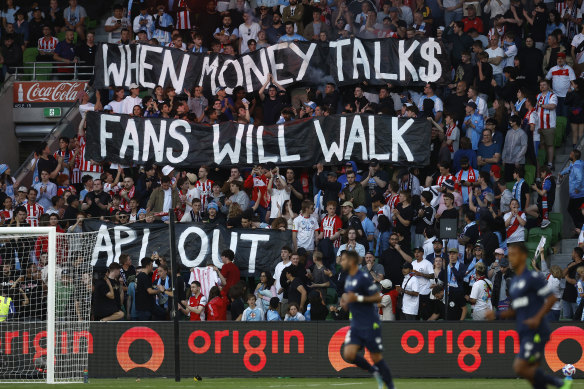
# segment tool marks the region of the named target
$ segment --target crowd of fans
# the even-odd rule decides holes
[[[430,166],[403,168],[377,161],[297,168],[266,163],[249,168],[211,168],[203,165],[181,170],[171,166],[99,164],[85,158],[85,120],[81,121],[77,138],[62,137],[53,153],[45,142],[35,151],[33,183],[16,182],[8,165],[0,165],[2,224],[13,226],[53,225],[61,232],[82,232],[85,218],[101,218],[117,224],[168,222],[172,212],[180,222],[199,222],[235,228],[268,228],[292,231],[290,244],[282,248],[281,262],[271,269],[261,269],[260,279],[241,279],[233,251],[222,252],[223,268],[180,269],[175,290],[170,289],[168,261],[157,255],[141,259],[123,255],[93,285],[93,316],[95,320],[167,319],[175,292],[182,314],[192,320],[300,320],[347,319],[346,307],[338,306],[345,278],[337,263],[342,250],[355,250],[362,259],[362,267],[378,282],[383,298],[379,308],[382,319],[482,319],[487,308],[507,309],[507,285],[513,274],[506,257],[506,243],[525,241],[528,228],[549,228],[558,177],[569,179],[570,193],[568,212],[576,227],[584,225],[584,167],[577,145],[584,133],[584,79],[584,39],[581,6],[573,0],[559,2],[492,0],[485,2],[448,0],[386,1],[301,1],[239,0],[202,2],[178,0],[169,8],[167,2],[135,2],[130,12],[117,4],[104,24],[111,43],[142,42],[201,53],[213,52],[235,55],[284,41],[327,41],[350,37],[393,39],[434,36],[450,54],[452,81],[449,85],[427,84],[421,87],[355,85],[338,87],[332,82],[317,86],[283,88],[270,76],[261,89],[250,93],[238,86],[230,96],[221,86],[210,93],[201,87],[180,91],[159,86],[145,91],[136,86],[98,91],[94,104],[87,93],[80,93],[80,113],[95,110],[144,117],[180,118],[204,124],[232,121],[266,125],[340,113],[370,113],[430,120],[432,127]],[[30,32],[42,16],[44,35],[18,42],[18,50],[38,42],[41,57],[41,43],[63,29],[71,58],[93,63],[94,35],[83,26],[84,9],[71,0],[58,24],[50,10],[21,10],[9,0],[2,12],[4,47],[9,36],[16,41],[25,22]],[[551,311],[557,317],[574,318],[583,294],[582,249],[575,248],[573,261],[566,269],[548,268],[539,257],[532,265],[543,269],[562,301]],[[42,267],[42,251],[16,257],[16,247],[4,243],[2,285],[17,295],[18,275],[34,276]],[[568,167],[560,172],[554,158],[555,137],[562,121],[567,124],[573,146]],[[438,239],[441,224],[454,220],[459,226],[457,239]],[[526,182],[526,165],[537,169],[532,186]],[[65,58],[55,49],[52,59]]]

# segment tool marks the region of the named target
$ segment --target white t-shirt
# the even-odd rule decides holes
[[[533,140],[534,142],[538,142],[540,141],[539,124],[539,117],[536,110],[535,110],[529,115],[528,120],[528,124],[533,124],[535,125],[533,133]]]
[[[416,260],[412,261],[412,265],[414,270],[425,274],[434,274],[433,267],[431,262],[425,259],[419,262]],[[419,293],[422,295],[429,295],[431,291],[430,288],[430,279],[424,277],[416,276],[418,282],[419,288]]]
[[[580,34],[575,35],[573,39],[572,38],[571,46],[573,46],[575,50],[576,49],[584,39],[584,34],[580,33]],[[584,63],[584,50],[579,53],[576,54],[576,63],[580,64]]]
[[[476,304],[474,306],[474,311],[479,311],[488,309],[492,309],[491,295],[493,286],[491,281],[484,279],[474,283],[471,291],[470,298],[476,300]]]
[[[405,314],[414,315],[418,315],[419,305],[419,296],[413,296],[404,293],[402,303],[402,312]],[[408,275],[403,279],[404,290],[415,292],[420,292],[420,287],[418,277],[413,277]]]
[[[270,201],[271,205],[270,211],[270,218],[275,218],[280,216],[284,210],[284,203],[286,200],[290,200],[290,193],[285,189],[278,189],[274,186],[272,189]]]
[[[172,206],[172,188],[171,190],[170,188],[165,191],[163,191],[164,193],[164,199],[162,212],[169,212]]]
[[[365,247],[361,244],[359,243],[355,243],[355,247],[353,251],[357,252],[357,253],[360,257],[364,257],[366,253]],[[337,256],[340,256],[343,251],[352,250],[346,246],[348,245],[346,244],[342,244],[337,251]]]
[[[95,107],[95,105],[89,102],[87,104],[79,105],[78,109],[82,117],[83,118],[84,118],[87,112],[90,111],[94,111]]]
[[[121,37],[121,32],[123,28],[132,29],[130,22],[127,17],[123,17],[119,19],[111,15],[105,22],[105,26],[118,26],[116,29],[108,33],[108,43],[112,43],[116,44],[120,41]],[[117,23],[117,20],[121,20],[120,24]]]
[[[545,79],[552,80],[552,89],[555,94],[559,97],[565,97],[567,93],[571,87],[571,81],[575,80],[576,78],[574,71],[570,66],[566,65],[560,67],[556,65],[549,70]]]
[[[302,247],[308,251],[314,251],[314,231],[318,231],[319,227],[318,221],[312,217],[305,218],[303,215],[299,215],[294,219],[293,226],[293,231],[297,232],[297,246],[298,248]]]
[[[382,295],[382,298],[380,303],[381,307],[381,311],[380,318],[383,321],[393,321],[395,320],[395,316],[393,312],[392,301],[391,297],[388,293],[387,295]]]
[[[498,47],[495,49],[493,49],[489,47],[485,50],[489,55],[490,59],[498,57],[502,57],[503,58],[505,54],[502,48]],[[493,69],[493,75],[500,74],[502,74],[505,61],[501,61],[498,65],[491,64],[491,65]]]
[[[191,205],[193,200],[196,198],[200,199],[201,198],[199,189],[195,187],[193,187],[188,190],[186,194],[186,201],[187,203],[185,207],[185,214],[189,214],[192,209]]]
[[[122,114],[124,100],[119,101],[112,100],[114,101],[110,101],[107,105],[109,105],[111,106],[114,113]]]
[[[488,118],[488,106],[486,100],[482,98],[479,96],[477,96],[476,99],[469,99],[468,102],[473,102],[477,105],[478,113],[478,114],[482,116],[486,119]]]
[[[549,279],[548,277],[547,283],[553,294],[556,296],[557,300],[554,304],[551,309],[554,310],[560,310],[561,308],[561,303],[562,293],[563,291],[561,285],[561,281],[550,274]]]
[[[135,105],[141,106],[142,102],[142,99],[138,96],[136,97],[126,96],[124,100],[122,100],[122,113],[125,114],[131,114],[133,113],[133,109]]]
[[[517,228],[507,239],[507,243],[521,242],[525,241],[525,228],[519,224]],[[509,218],[513,217],[512,216],[511,212],[509,212],[504,215],[504,217],[505,223]],[[525,221],[526,221],[526,217],[525,213],[523,213],[518,217],[520,217]],[[513,220],[509,226],[509,228],[511,228],[513,224]]]
[[[243,23],[239,26],[239,35],[241,39],[240,52],[241,54],[245,53],[249,51],[248,45],[248,41],[251,39],[258,40],[258,34],[261,30],[261,26],[257,23],[253,22],[250,27]]]
[[[277,264],[275,268],[273,277],[275,281],[276,292],[277,291],[282,287],[282,286],[280,282],[280,278],[282,273],[285,268],[291,265],[291,261],[290,261],[286,264],[282,261]],[[281,300],[283,299],[283,293],[279,293],[277,297]]]

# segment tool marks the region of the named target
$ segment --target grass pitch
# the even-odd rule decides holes
[[[211,388],[226,389],[291,388],[304,388],[315,389],[322,388],[341,389],[345,388],[356,389],[377,389],[374,379],[322,378],[317,379],[307,378],[248,378],[244,379],[232,378],[203,379],[203,381],[196,382],[192,379],[183,378],[178,384],[172,378],[164,379],[156,378],[126,379],[91,379],[89,384],[67,384],[64,389],[110,389],[121,388],[125,389],[176,388],[211,389]],[[511,379],[399,379],[395,381],[397,389],[479,389],[483,388],[488,389],[494,388],[501,389],[527,389],[531,387],[525,380]],[[19,384],[11,387],[18,389],[22,389],[46,387],[46,384]],[[575,379],[571,389],[584,389],[584,380]]]

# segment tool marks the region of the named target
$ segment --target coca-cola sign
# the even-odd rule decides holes
[[[86,88],[88,82],[80,81],[61,82],[43,81],[34,81],[32,82],[15,82],[13,86],[14,103],[16,107],[49,106],[57,106],[68,105],[76,100],[78,93]]]

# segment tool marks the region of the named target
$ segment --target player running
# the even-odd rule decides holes
[[[358,269],[359,257],[357,253],[352,251],[342,251],[341,256],[341,267],[348,273],[345,283],[345,291],[340,302],[344,306],[348,305],[351,315],[351,325],[345,339],[344,356],[345,360],[373,374],[377,381],[378,387],[382,389],[385,383],[388,389],[394,388],[390,371],[383,358],[382,351],[382,337],[377,305],[381,300],[381,296],[371,276],[367,273]],[[374,365],[370,365],[364,357],[357,353],[362,347],[367,347]]]
[[[545,388],[549,385],[559,388],[566,389],[571,388],[572,380],[570,376],[563,380],[552,375],[545,374],[540,367],[540,362],[544,352],[545,346],[550,336],[550,330],[546,316],[557,299],[552,292],[542,274],[527,270],[526,263],[528,251],[524,243],[509,244],[508,250],[510,264],[516,275],[512,280],[510,290],[511,307],[508,311],[498,312],[489,311],[486,316],[488,320],[516,318],[517,331],[520,338],[520,349],[512,367],[517,375],[529,381],[535,389]]]

